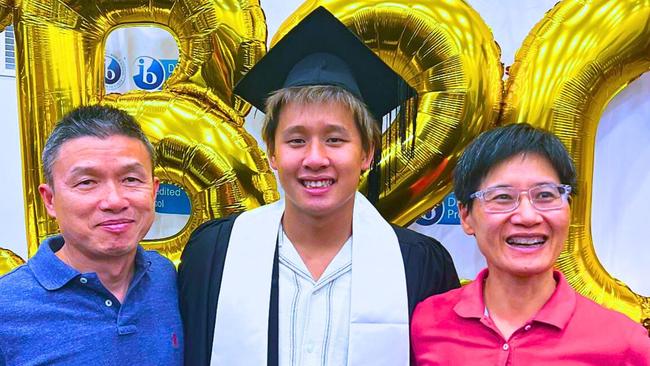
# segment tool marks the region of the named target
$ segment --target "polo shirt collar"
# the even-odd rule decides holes
[[[466,318],[475,318],[479,319],[483,317],[485,313],[485,306],[483,296],[484,281],[488,274],[487,268],[480,272],[475,280],[464,286],[461,289],[460,299],[454,307],[454,311],[461,317]]]
[[[64,244],[63,236],[57,235],[45,239],[39,247],[36,254],[28,261],[28,265],[34,274],[35,277],[42,287],[51,291],[58,290],[80,274],[80,272],[68,265],[58,258],[55,254]],[[139,280],[148,270],[152,263],[147,252],[138,244],[135,259],[135,272],[132,282]]]
[[[133,278],[132,278],[130,287],[138,283],[142,277],[144,277],[148,273],[150,268],[152,264],[152,261],[150,257],[150,253],[143,249],[141,245],[138,245],[136,250],[135,261],[135,268]]]
[[[560,329],[564,329],[575,312],[576,302],[576,293],[565,278],[561,272],[556,270],[552,273],[557,284],[555,291],[533,319],[534,321],[546,323],[554,326]]]
[[[79,272],[66,264],[58,258],[55,254],[64,244],[64,240],[62,236],[58,235],[45,239],[40,245],[36,254],[29,260],[28,264],[35,276],[38,282],[46,289],[51,291],[58,290],[79,274]]]
[[[553,275],[557,284],[553,293],[549,299],[532,319],[532,321],[547,323],[560,329],[565,327],[575,312],[576,300],[576,294],[561,272],[554,270]],[[484,284],[489,273],[487,268],[480,272],[475,280],[462,288],[459,301],[454,307],[454,311],[460,316],[464,318],[474,318],[481,319],[485,314],[485,306],[483,294]]]

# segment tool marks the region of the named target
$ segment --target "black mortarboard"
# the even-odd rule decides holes
[[[382,117],[400,106],[404,107],[409,98],[416,95],[415,91],[394,71],[387,65],[338,19],[323,7],[318,7],[308,15],[271,48],[267,54],[239,81],[234,90],[237,94],[263,112],[267,97],[276,90],[292,86],[331,85],[342,87],[363,101],[381,126]],[[371,178],[369,195],[374,202],[378,197],[378,178],[375,170]],[[403,123],[400,127],[402,139],[406,128],[405,115],[415,122],[415,113],[399,113]],[[376,154],[375,163],[381,156]]]

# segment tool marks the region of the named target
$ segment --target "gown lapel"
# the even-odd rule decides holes
[[[280,201],[242,214],[235,221],[228,248],[217,308],[211,360],[211,365],[267,365],[267,360],[277,364],[277,350],[268,350],[269,346],[277,347],[277,316],[268,316],[277,313],[277,280],[276,241],[285,202]],[[349,348],[348,353],[348,366],[369,364],[397,366],[409,364],[409,336],[407,290],[403,260],[396,235],[393,229],[361,194],[356,193],[353,216],[352,279]]]

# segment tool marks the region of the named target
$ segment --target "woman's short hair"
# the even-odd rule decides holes
[[[518,123],[498,127],[481,134],[469,144],[459,159],[454,171],[454,192],[457,200],[470,210],[472,206],[470,195],[478,190],[483,180],[495,166],[516,155],[537,154],[547,159],[557,174],[562,184],[569,184],[572,188],[572,194],[576,193],[576,172],[574,164],[566,148],[558,138],[550,132],[534,127],[527,123]]]

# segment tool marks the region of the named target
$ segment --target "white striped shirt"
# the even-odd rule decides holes
[[[279,366],[304,366],[347,365],[349,329],[352,258],[352,241],[350,237],[328,266],[318,281],[314,281],[310,273],[293,245],[282,229],[279,238],[279,316],[278,322],[279,340]]]

